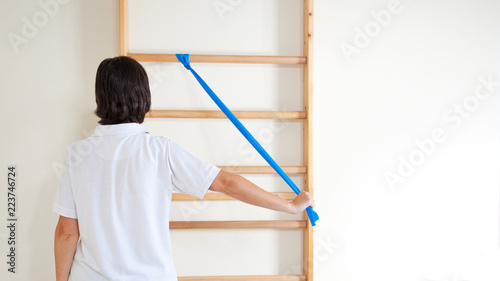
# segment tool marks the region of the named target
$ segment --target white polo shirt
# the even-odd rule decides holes
[[[202,198],[219,172],[218,168],[197,158],[178,144],[167,138],[149,135],[145,128],[135,122],[115,125],[100,125],[89,138],[73,143],[68,149],[66,170],[63,175],[54,201],[53,210],[61,216],[78,219],[80,237],[70,274],[69,281],[140,281],[159,280],[164,281],[177,280],[172,257],[169,230],[169,210],[173,190]]]

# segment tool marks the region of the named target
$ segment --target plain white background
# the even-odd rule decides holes
[[[500,50],[500,2],[491,0],[474,1],[378,0],[367,1],[315,0],[314,66],[314,175],[317,210],[321,218],[315,229],[315,280],[366,281],[500,281],[499,220],[499,198],[498,91]],[[0,106],[2,133],[0,157],[5,179],[7,164],[18,166],[18,274],[7,274],[6,190],[0,192],[0,275],[2,280],[54,280],[53,233],[57,218],[51,207],[67,145],[91,134],[98,120],[92,113],[95,108],[93,88],[96,68],[102,59],[118,55],[118,1],[20,1],[2,0],[0,35],[2,102]],[[302,55],[302,5],[300,0],[241,0],[135,1],[131,2],[131,51],[151,52],[219,54]],[[215,230],[211,231],[173,231],[172,236],[176,266],[180,275],[296,274],[301,272],[301,233],[296,231],[256,230]],[[195,64],[196,69],[231,108],[245,110],[301,110],[302,68],[293,66]],[[144,123],[152,134],[167,136],[181,143],[200,157],[217,165],[265,165],[226,120],[155,120]],[[150,76],[154,109],[216,109],[181,64],[151,64],[144,64]],[[301,165],[301,123],[247,120],[246,124],[281,165]],[[172,204],[172,220],[295,219],[302,217],[276,213],[233,202]],[[280,179],[273,176],[250,176],[252,180],[271,191],[288,191]],[[57,3],[45,9],[41,3]],[[301,177],[291,177],[300,186]]]

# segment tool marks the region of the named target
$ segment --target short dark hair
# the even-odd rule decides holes
[[[102,61],[97,70],[95,86],[95,91],[97,108],[94,113],[102,119],[98,122],[103,125],[108,125],[124,123],[137,123],[141,124],[144,121],[145,115],[150,109],[151,103],[151,96],[147,73],[140,63],[130,57],[122,56],[112,58],[108,58]]]

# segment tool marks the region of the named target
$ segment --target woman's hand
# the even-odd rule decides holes
[[[308,207],[310,206],[314,208],[315,207],[315,203],[312,197],[309,192],[302,191],[294,200],[290,203],[291,205],[289,213],[293,214],[297,214],[303,211]]]

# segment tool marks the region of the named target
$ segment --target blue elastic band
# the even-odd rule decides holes
[[[191,67],[189,61],[189,54],[176,54],[177,59],[184,65],[186,69],[190,70],[195,77],[203,88],[211,98],[240,132],[250,143],[269,164],[282,178],[291,188],[297,195],[301,192],[294,183],[278,165],[267,152],[238,119],[236,117],[226,106],[210,88],[204,81]],[[307,207],[306,211],[308,215],[312,226],[316,226],[316,222],[319,218],[316,212],[311,208],[311,207]]]

